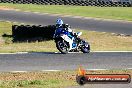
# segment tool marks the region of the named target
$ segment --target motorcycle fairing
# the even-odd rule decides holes
[[[70,43],[73,43],[73,40],[68,37],[67,35],[63,34],[60,35],[61,37],[62,38],[66,41]]]

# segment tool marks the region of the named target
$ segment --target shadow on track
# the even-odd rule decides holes
[[[29,52],[29,54],[61,54],[63,53],[57,52]]]
[[[29,54],[55,54],[62,55],[66,55],[68,54],[63,54],[60,52],[29,52]],[[69,52],[71,53],[67,53],[70,54],[84,54],[80,52]]]

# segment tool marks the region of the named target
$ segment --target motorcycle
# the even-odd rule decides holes
[[[80,32],[76,33],[73,35],[69,32],[65,29],[67,28],[59,28],[55,30],[55,33],[53,38],[54,38],[56,45],[57,49],[63,54],[66,54],[70,52],[77,52],[82,51],[84,53],[89,53],[90,51],[90,47],[89,43],[84,40],[78,37],[82,35],[82,33]],[[69,42],[73,42],[72,45],[72,49],[70,50],[69,51],[70,47],[70,46]]]

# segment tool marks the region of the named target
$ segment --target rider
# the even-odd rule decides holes
[[[72,29],[70,28],[68,24],[64,24],[62,20],[59,18],[58,20],[57,18],[56,25],[56,29],[62,30],[63,29],[67,30],[72,36],[71,36],[70,40],[71,38],[71,40],[68,41],[70,46],[70,47],[69,51],[70,50],[74,48],[73,46],[73,43],[74,37],[72,37],[73,36],[77,33],[74,33]]]

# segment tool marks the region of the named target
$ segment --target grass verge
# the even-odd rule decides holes
[[[12,4],[4,3],[0,3],[0,7],[1,5],[3,9],[3,6],[7,6],[4,8],[8,7],[8,9],[10,8],[19,9],[23,11],[30,11],[35,12],[48,13],[57,14],[70,15],[77,16],[90,17],[101,18],[110,19],[114,19],[123,20],[132,21],[132,8],[130,7],[98,7],[82,6],[65,6],[61,5],[63,6],[57,5],[58,6],[54,5],[41,5],[27,4],[29,5],[25,4]]]
[[[70,75],[72,74],[68,74],[72,72],[29,72],[27,73],[1,73],[0,76],[0,87],[5,88],[63,88],[68,86],[72,86],[76,84],[74,78],[75,76]]]
[[[78,84],[76,82],[76,77],[77,71],[61,71],[57,72],[35,72],[19,73],[0,73],[0,88],[62,88],[66,87],[77,86]],[[91,70],[86,72],[88,74],[130,74],[132,77],[132,70],[112,70],[96,71]],[[91,84],[90,84],[88,85],[93,85]]]
[[[84,34],[80,37],[82,38],[89,42],[91,46],[91,51],[132,51],[132,46],[131,48],[132,42],[132,36],[123,36],[109,33],[99,32],[90,31],[82,30],[75,30],[76,32],[78,31],[82,31],[83,33]],[[53,40],[40,42],[26,43],[12,43],[12,38],[10,37],[2,37],[3,34],[6,34],[11,35],[11,25],[13,24],[6,22],[0,22],[0,52],[8,52],[6,53],[11,52],[9,53],[14,52],[57,52],[58,50],[56,48],[55,44]]]

